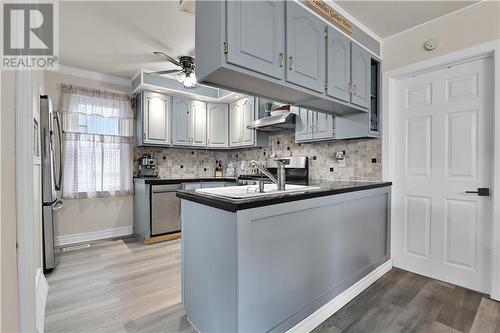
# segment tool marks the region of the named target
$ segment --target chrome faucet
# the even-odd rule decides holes
[[[277,163],[277,178],[265,168],[256,161],[252,160],[249,162],[251,167],[255,167],[256,168],[269,178],[272,182],[276,184],[279,191],[284,191],[286,182],[285,175],[285,166],[291,162],[287,159],[274,158]],[[259,189],[262,190],[262,186],[259,186]]]

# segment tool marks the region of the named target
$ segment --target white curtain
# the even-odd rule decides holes
[[[127,195],[132,194],[133,142],[133,115],[132,100],[124,94],[84,88],[67,85],[63,85],[60,108],[63,118],[64,141],[63,198],[85,198]]]

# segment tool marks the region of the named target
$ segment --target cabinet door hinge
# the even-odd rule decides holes
[[[223,44],[223,50],[224,54],[227,54],[228,52],[228,44],[229,43],[225,42]]]

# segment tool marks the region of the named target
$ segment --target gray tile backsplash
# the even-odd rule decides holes
[[[381,152],[381,139],[373,139],[338,140],[314,143],[297,144],[293,134],[282,134],[270,136],[271,143],[270,148],[255,148],[221,151],[169,148],[154,148],[144,147],[136,148],[135,152],[137,169],[137,159],[144,153],[152,153],[158,160],[158,164],[160,177],[213,177],[217,159],[222,161],[224,170],[231,161],[236,167],[236,173],[251,173],[252,169],[248,167],[249,160],[256,160],[264,162],[267,157],[275,152],[278,156],[309,156],[310,179],[341,180],[363,180],[378,181],[382,179]],[[341,167],[335,159],[335,152],[345,151],[345,167]]]

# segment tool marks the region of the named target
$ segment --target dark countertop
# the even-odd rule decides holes
[[[133,182],[155,185],[163,185],[174,184],[194,182],[236,182],[236,178],[232,177],[219,178],[211,177],[194,178],[190,177],[184,178],[143,178],[135,177]]]
[[[307,192],[291,193],[280,195],[255,197],[242,199],[235,199],[223,197],[218,197],[197,192],[194,190],[181,190],[177,191],[177,197],[227,211],[234,212],[241,210],[300,200],[351,192],[383,187],[392,186],[392,182],[374,182],[352,181],[317,181],[311,180],[308,186],[316,186],[321,188]]]

